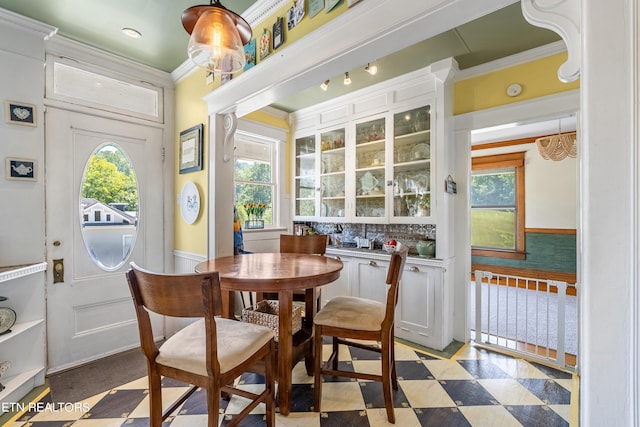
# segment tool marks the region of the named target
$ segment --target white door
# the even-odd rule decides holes
[[[162,271],[164,267],[163,250],[163,229],[162,129],[92,116],[48,107],[46,114],[46,212],[47,262],[50,267],[47,276],[47,314],[48,370],[54,372],[130,348],[137,346],[139,339],[134,308],[124,273],[132,260],[151,270]],[[81,187],[89,160],[99,147],[118,147],[129,160],[137,182],[139,210],[126,217],[100,204],[85,203],[81,208]],[[138,224],[117,237],[120,244],[120,262],[98,256],[89,236],[94,236],[110,228],[104,220],[113,221],[116,216],[118,221]],[[63,264],[63,273],[55,284],[55,264]],[[161,319],[155,318],[157,330],[162,335]],[[108,231],[123,227],[116,224]]]

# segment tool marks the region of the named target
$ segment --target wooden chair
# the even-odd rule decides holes
[[[329,241],[329,235],[306,235],[302,236],[292,235],[280,235],[280,253],[304,253],[309,254],[324,255]],[[321,297],[321,288],[314,288],[306,292],[304,291],[294,291],[294,301],[304,301],[306,317],[311,324],[316,311],[320,309]]]
[[[302,235],[304,236],[282,234],[280,237],[280,253],[298,253],[307,254],[324,255],[329,241],[329,235]],[[315,288],[305,291],[294,291],[293,296],[293,301],[305,302],[305,318],[311,326],[315,314],[320,307],[321,299],[320,288]],[[278,299],[277,294],[271,293],[266,293],[259,295],[264,298],[273,299]]]
[[[142,350],[147,360],[149,381],[150,423],[151,427],[160,427],[164,419],[173,412],[198,388],[206,390],[209,427],[217,427],[219,423],[219,406],[222,392],[239,395],[252,401],[227,425],[236,425],[261,402],[266,404],[266,426],[275,426],[274,387],[276,368],[274,332],[266,327],[218,317],[222,310],[221,292],[218,273],[179,275],[168,275],[149,272],[132,263],[126,274],[136,309]],[[148,312],[174,317],[201,318],[178,332],[157,348]],[[163,413],[161,379],[162,375],[191,384],[191,388]],[[244,372],[255,372],[266,375],[265,390],[259,395],[232,387],[234,380]]]
[[[386,283],[388,287],[386,303],[355,297],[336,297],[330,300],[317,314],[314,319],[314,411],[319,412],[321,408],[322,384],[322,375],[344,376],[382,382],[387,417],[390,423],[396,423],[392,399],[391,388],[398,389],[395,365],[394,330],[394,317],[398,296],[398,288],[408,251],[408,247],[402,244],[392,255],[387,274]],[[338,370],[338,350],[340,344],[361,348],[381,353],[382,370],[380,375]],[[332,352],[327,362],[322,364],[323,336],[333,336]],[[380,342],[380,347],[376,343],[356,342],[351,340],[372,341]]]
[[[329,241],[329,235],[292,235],[282,234],[280,237],[280,253],[296,253],[320,255],[324,255]],[[293,302],[304,302],[304,321],[305,329],[311,330],[313,326],[313,319],[321,304],[321,291],[318,287],[299,291],[293,291]],[[311,376],[313,373],[313,353],[312,342],[300,353],[304,356],[306,372]],[[256,301],[267,299],[278,300],[278,293],[257,293],[256,297]],[[294,360],[294,364],[300,360],[302,356]]]

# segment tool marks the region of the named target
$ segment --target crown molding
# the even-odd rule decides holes
[[[24,30],[24,29],[39,33],[47,40],[57,34],[58,28],[41,22],[4,9],[0,9],[0,20],[6,23]]]
[[[264,0],[256,2],[244,12],[242,13],[242,17],[252,26],[256,25],[272,15],[276,10],[291,2],[291,0]]]
[[[459,71],[455,76],[455,81],[459,81],[491,73],[503,69],[505,69],[530,62],[567,51],[566,46],[562,40],[552,43],[502,58],[473,67]]]

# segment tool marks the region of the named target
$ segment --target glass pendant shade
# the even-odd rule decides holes
[[[243,43],[234,21],[227,11],[221,8],[211,8],[203,13],[198,19],[192,31],[188,46],[188,55],[195,64],[216,73],[232,73],[242,70],[246,62]]]

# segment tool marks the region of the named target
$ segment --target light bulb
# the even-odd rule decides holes
[[[244,48],[239,34],[233,21],[225,11],[217,7],[202,14],[194,27],[188,46],[188,55],[196,65],[217,73],[233,73],[241,70],[245,64]]]
[[[374,75],[377,74],[378,70],[377,64],[376,66],[375,64],[373,65],[367,64],[366,68],[365,66],[365,71],[367,71],[370,75]]]
[[[330,80],[325,80],[320,86],[323,91],[327,91],[329,83],[330,83]]]
[[[344,85],[349,85],[351,84],[351,80],[348,72],[345,72],[344,79]]]

